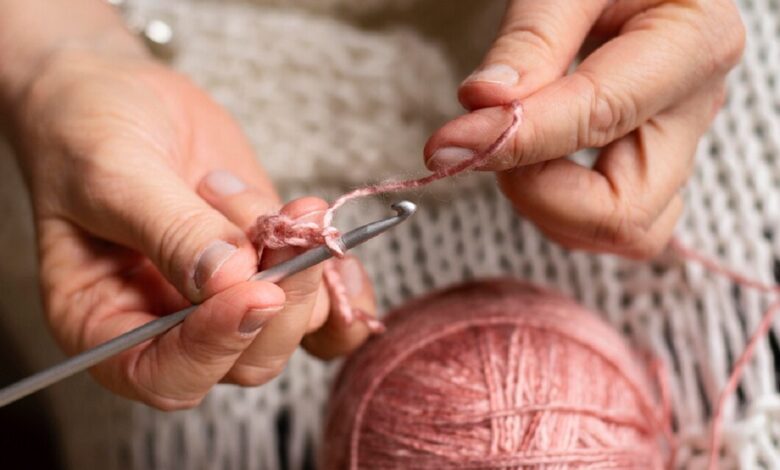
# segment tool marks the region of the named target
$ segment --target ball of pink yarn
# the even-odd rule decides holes
[[[329,408],[320,461],[322,469],[535,468],[662,468],[668,463],[670,448],[664,437],[668,418],[657,398],[656,389],[642,362],[612,328],[582,307],[567,298],[527,284],[508,280],[495,280],[465,284],[415,300],[389,315],[386,333],[371,340],[347,361],[337,380]]]

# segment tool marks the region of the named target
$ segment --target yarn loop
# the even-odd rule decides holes
[[[522,121],[522,105],[517,101],[513,101],[507,107],[511,114],[511,122],[493,143],[481,152],[476,152],[473,157],[453,166],[437,170],[426,176],[409,180],[385,182],[356,189],[341,196],[332,203],[324,215],[322,226],[309,222],[299,222],[281,214],[269,214],[259,216],[251,230],[250,237],[256,243],[260,256],[264,248],[276,249],[288,246],[293,246],[307,248],[325,244],[337,258],[343,257],[345,253],[338,241],[341,233],[333,224],[336,211],[349,201],[356,199],[378,194],[416,189],[440,180],[479,168],[496,154],[516,133]],[[336,299],[335,311],[349,326],[356,318],[363,320],[374,333],[383,331],[382,323],[363,312],[355,311],[348,301],[340,274],[330,262],[325,264],[325,281],[332,296]]]

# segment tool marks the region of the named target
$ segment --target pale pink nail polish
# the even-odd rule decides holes
[[[447,147],[436,150],[428,161],[428,166],[434,171],[441,171],[461,163],[465,160],[473,158],[475,152],[470,149],[459,147]]]
[[[278,312],[282,310],[283,306],[277,306],[261,309],[252,309],[247,312],[243,318],[239,326],[239,333],[246,335],[250,335],[259,332],[266,323]]]
[[[218,240],[213,242],[204,249],[198,257],[192,278],[196,288],[201,289],[214,275],[222,266],[237,250],[236,246],[221,240]]]
[[[220,196],[230,196],[244,191],[247,187],[240,179],[231,173],[225,170],[216,170],[209,173],[204,179],[204,181],[209,190]]]
[[[517,84],[519,80],[519,75],[517,71],[509,65],[503,64],[493,64],[477,70],[464,80],[463,84],[478,82],[483,82],[497,84],[507,86],[513,86]]]

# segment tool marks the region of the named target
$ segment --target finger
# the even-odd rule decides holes
[[[318,265],[289,277],[278,284],[286,294],[287,300],[284,310],[267,324],[241,356],[225,378],[226,381],[247,386],[255,386],[265,383],[280,373],[290,356],[296,349],[305,333],[313,312],[322,280],[322,267]],[[328,204],[318,198],[303,198],[288,203],[281,212],[299,221],[321,223]],[[268,250],[261,261],[261,269],[265,269],[299,253],[301,249],[285,248],[277,250]]]
[[[546,237],[570,250],[578,250],[596,253],[610,253],[634,259],[649,259],[657,255],[665,248],[672,236],[677,223],[684,209],[683,198],[676,194],[667,206],[648,230],[642,234],[643,239],[630,246],[615,243],[606,238],[594,238],[576,237],[564,231],[559,227],[537,223],[538,228]]]
[[[256,271],[257,255],[253,246],[243,231],[196,194],[180,177],[163,164],[152,160],[142,173],[126,175],[126,168],[94,168],[96,174],[90,176],[95,184],[92,191],[78,191],[69,209],[70,216],[80,225],[89,228],[93,235],[134,249],[146,255],[174,286],[192,302],[197,303],[219,291],[245,280]],[[105,187],[118,177],[124,178],[122,184]]]
[[[359,319],[347,324],[343,316],[332,310],[322,328],[304,338],[302,345],[312,354],[323,359],[328,359],[350,353],[364,342],[370,334],[370,329],[364,320]],[[352,256],[348,256],[343,259],[334,261],[345,291],[347,299],[352,309],[363,312],[368,318],[376,318],[376,306],[374,293],[370,279],[358,259]]]
[[[117,311],[131,311],[146,312],[152,315],[161,315],[184,308],[190,304],[162,275],[145,257],[132,250],[100,240],[95,239],[66,221],[55,218],[45,218],[38,221],[41,289],[46,313],[56,339],[67,354],[72,355],[96,344],[88,333],[88,324],[98,324]]]
[[[611,1],[594,26],[590,33],[600,35],[612,35],[619,34],[626,24],[632,21],[644,21],[641,15],[665,3],[675,3],[668,0],[622,0],[618,1]],[[735,31],[743,28],[739,19],[740,15],[735,3],[731,0],[710,0],[706,2],[691,2],[687,5],[680,5],[684,9],[697,14],[711,26],[722,27],[726,29],[736,29],[733,31],[727,31],[727,36],[739,32]]]
[[[652,237],[659,234],[654,229],[669,200],[659,208],[647,209],[656,202],[651,200],[663,201],[664,195],[673,185],[669,181],[661,188],[650,188],[644,183],[633,189],[628,181],[634,180],[627,175],[614,179],[565,159],[559,159],[503,173],[499,176],[501,188],[518,212],[536,224],[547,236],[569,248],[614,253],[633,258],[647,258],[652,256],[666,243],[665,239]],[[609,151],[630,158],[636,153],[632,134],[609,147]],[[649,193],[645,199],[639,192],[639,186]]]
[[[323,276],[323,282],[321,282],[318,290],[311,317],[310,318],[306,330],[307,334],[319,329],[327,322],[331,306],[330,295]]]
[[[618,34],[620,29],[629,19],[669,0],[622,0],[610,2],[592,29],[591,33],[605,36]]]
[[[205,176],[198,186],[198,193],[212,206],[226,216],[232,222],[248,232],[259,216],[280,211],[276,195],[250,185],[246,183],[236,175],[226,170],[215,170]],[[325,285],[321,284],[319,293],[315,303],[307,331],[312,331],[318,328],[325,322],[330,307],[328,295]]]
[[[514,0],[509,3],[498,35],[479,68],[464,81],[459,89],[459,100],[468,110],[501,105],[527,96],[562,76],[572,62],[589,31],[606,5],[608,0],[579,2],[561,1]]]
[[[181,324],[159,337],[109,360],[95,368],[94,373],[99,381],[116,392],[165,410],[188,408],[197,405],[210,388],[222,378],[267,322],[282,310],[286,294],[278,287],[268,282],[256,281],[240,283],[207,300]],[[90,336],[95,344],[114,337],[153,319],[151,315],[139,312],[116,312],[96,325]]]
[[[192,156],[206,170],[191,172],[192,164],[180,168],[182,172],[188,174],[188,181],[195,188],[210,171],[223,169],[234,175],[240,175],[240,179],[247,185],[279,202],[279,198],[270,179],[260,164],[252,144],[240,126],[224,108],[200,92],[195,92],[208,103],[185,99],[181,104],[185,110],[189,109],[188,118],[194,119],[193,128],[212,130],[207,132],[195,132],[191,138]],[[214,149],[219,149],[219,155],[214,155]],[[217,162],[220,166],[214,167]]]
[[[622,35],[607,43],[587,58],[574,73],[550,84],[523,101],[524,120],[514,137],[485,169],[501,170],[551,159],[588,147],[601,147],[627,134],[652,117],[674,105],[697,90],[719,81],[740,55],[743,44],[743,33],[738,19],[729,18],[722,27],[711,24],[710,14],[692,10],[694,4],[674,2],[650,10],[627,24]],[[447,124],[433,135],[426,146],[425,153],[428,166],[437,152],[451,156],[447,164],[454,164],[478,151],[485,150],[505,127],[510,118],[504,108],[485,108],[463,116]]]
[[[502,189],[520,212],[548,232],[558,234],[558,238],[581,241],[585,246],[608,246],[610,251],[633,257],[648,257],[654,254],[666,244],[661,227],[671,230],[671,224],[656,224],[688,177],[699,138],[711,120],[713,103],[718,99],[717,93],[707,93],[684,102],[681,106],[654,119],[639,128],[636,132],[617,141],[604,149],[591,170],[566,159],[558,159],[502,173],[499,178]]]
[[[259,216],[277,212],[280,207],[275,194],[247,184],[238,176],[227,170],[214,170],[206,175],[198,185],[198,193],[213,207],[224,215],[237,226],[247,232]]]

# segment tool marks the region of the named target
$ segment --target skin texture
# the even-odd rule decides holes
[[[265,250],[261,259],[245,233],[258,215],[278,210],[300,220],[320,222],[328,204],[317,198],[302,198],[282,206],[241,130],[228,114],[185,78],[144,57],[113,58],[78,48],[60,51],[48,59],[14,106],[13,137],[33,201],[38,238],[41,285],[51,331],[67,354],[80,352],[193,302],[204,302],[183,324],[160,336],[91,369],[97,381],[116,393],[167,410],[193,407],[218,381],[256,387],[276,377],[308,332],[315,353],[327,358],[351,351],[369,335],[364,324],[342,325],[329,314],[330,302],[322,281],[322,267],[314,267],[276,284],[246,281],[259,268],[264,269],[297,254],[298,249]],[[376,310],[369,280],[354,258],[339,262],[350,266],[347,284],[358,278],[358,289],[348,289],[353,305],[371,313]],[[209,185],[219,173],[223,185]]]
[[[259,261],[245,231],[257,215],[280,209],[293,217],[320,220],[326,204],[310,197],[282,205],[235,121],[191,82],[149,58],[112,9],[98,0],[0,0],[0,123],[12,139],[33,201],[38,239],[42,293],[51,330],[67,354],[75,354],[192,302],[204,302],[197,312],[168,333],[92,369],[97,381],[116,393],[167,410],[193,407],[219,381],[255,387],[277,376],[299,343],[322,358],[350,352],[368,336],[364,324],[344,325],[330,310],[320,268],[313,268],[276,284],[245,281],[252,273],[295,254],[294,250],[267,251]],[[442,163],[436,152],[447,147],[479,149],[493,141],[508,119],[500,105],[520,98],[526,119],[517,137],[489,170],[497,171],[500,185],[520,213],[537,223],[549,236],[571,247],[641,257],[653,255],[665,244],[682,207],[677,192],[687,178],[696,144],[723,100],[723,78],[740,56],[744,34],[734,7],[726,0],[676,1],[624,0],[591,2],[511,0],[501,32],[481,67],[501,64],[498,77],[519,77],[510,84],[495,83],[497,74],[473,76],[460,87],[459,97],[469,113],[447,124],[433,135],[424,150],[429,167]],[[342,264],[353,306],[375,313],[371,284],[357,261]],[[593,170],[577,166],[561,157],[586,146],[603,148]],[[563,74],[585,41],[590,45],[605,41],[569,76]]]
[[[453,163],[454,156],[485,148],[507,124],[509,117],[499,106],[519,99],[524,109],[524,122],[515,138],[486,170],[496,171],[499,185],[519,213],[534,222],[550,238],[570,248],[613,253],[635,258],[653,257],[666,246],[684,205],[679,194],[690,174],[697,145],[724,100],[724,78],[738,61],[744,47],[744,29],[735,6],[729,0],[634,0],[573,2],[566,0],[510,0],[501,30],[479,69],[461,85],[457,95],[468,113],[450,122],[433,134],[425,148],[425,161],[430,168]],[[599,148],[599,157],[590,169],[562,157],[584,148]],[[571,74],[566,72],[580,50],[587,55]]]

